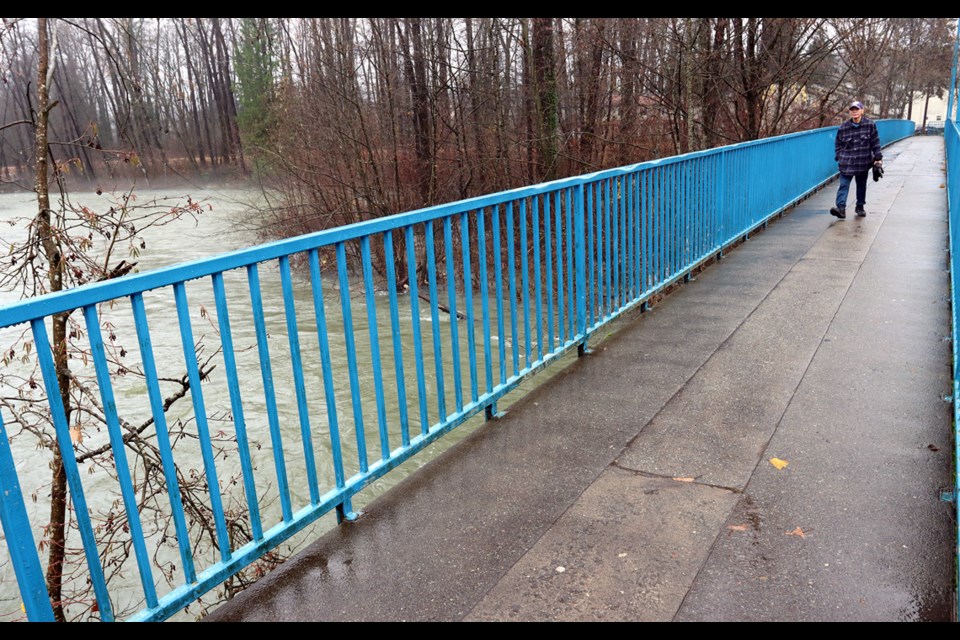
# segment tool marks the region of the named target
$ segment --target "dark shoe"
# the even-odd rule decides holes
[[[866,217],[866,212],[863,205],[857,205],[855,209],[856,215],[859,217]]]
[[[840,219],[845,219],[846,215],[845,212],[845,208],[836,206],[830,209],[831,214]]]

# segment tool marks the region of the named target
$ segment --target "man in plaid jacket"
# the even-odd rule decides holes
[[[856,180],[856,213],[858,217],[865,217],[866,213],[864,208],[868,174],[872,166],[882,164],[881,146],[877,127],[875,123],[863,115],[863,103],[854,100],[849,107],[850,119],[840,125],[835,141],[835,159],[838,163],[840,175],[835,207],[831,208],[830,213],[840,219],[844,219],[848,194],[851,181]]]

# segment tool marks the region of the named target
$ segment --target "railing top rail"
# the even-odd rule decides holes
[[[494,193],[378,218],[235,251],[127,276],[119,279],[89,284],[0,307],[0,329],[89,305],[152,290],[234,269],[243,268],[262,262],[420,223],[458,213],[487,207],[644,170],[717,154],[835,130],[834,126],[738,143],[649,161]]]

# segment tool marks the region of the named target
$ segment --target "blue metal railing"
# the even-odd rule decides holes
[[[342,227],[29,300],[0,309],[0,328],[29,322],[69,482],[69,487],[101,619],[114,618],[80,472],[70,440],[45,322],[54,314],[81,308],[109,433],[145,606],[132,620],[165,619],[328,512],[350,519],[354,494],[479,412],[494,416],[497,402],[522,381],[575,347],[581,351],[595,331],[743,238],[835,176],[833,127],[683,155],[512,190]],[[184,582],[162,594],[150,560],[158,541],[143,533],[135,490],[101,332],[107,307],[132,318],[129,341],[137,343],[146,399],[161,457]],[[159,367],[169,367],[169,354],[157,359],[149,325],[174,322],[157,297],[172,298],[193,409],[184,421],[194,425],[210,500],[217,557],[196,557],[182,503],[177,462],[183,463],[166,420]],[[238,462],[242,501],[252,540],[234,545],[225,522],[224,446],[211,444],[211,412],[205,404],[210,374],[200,365],[190,300],[202,292],[213,295],[212,309],[204,309],[218,333],[205,347],[219,349],[235,443],[227,451]],[[53,616],[30,523],[0,415],[0,507],[3,529],[29,619],[42,621]],[[913,134],[912,121],[879,121],[884,145]],[[265,307],[261,274],[279,270],[280,308]],[[292,393],[278,394],[273,376],[277,354],[292,364]],[[343,335],[328,332],[328,317],[336,312],[323,293],[339,286]],[[240,352],[258,362],[257,398],[236,363]],[[257,349],[238,349],[234,335],[239,322],[254,324],[249,334]],[[255,464],[252,430],[266,438],[272,457]],[[307,265],[309,288],[297,288],[290,262]],[[351,287],[363,289],[364,313],[354,314]],[[296,397],[296,415],[279,411],[277,398]],[[347,362],[347,376],[334,377],[333,355]],[[397,285],[407,280],[403,322]],[[322,265],[335,266],[336,279],[321,279]],[[421,320],[420,299],[429,304],[429,322]],[[300,342],[316,332],[315,352]],[[360,261],[359,274],[350,271],[350,256]],[[380,346],[389,333],[392,358]],[[270,342],[271,328],[287,342]],[[309,377],[304,364],[320,362]],[[397,408],[388,412],[388,391]],[[268,484],[275,501],[263,497]]]
[[[960,360],[958,356],[958,326],[960,326],[960,300],[956,286],[957,279],[958,257],[960,253],[957,235],[957,226],[960,222],[960,129],[953,119],[947,121],[944,129],[947,175],[947,195],[949,227],[950,269],[952,326],[953,387],[952,392],[953,402],[954,454],[955,484],[953,489],[954,501],[960,494],[960,475],[957,471],[957,464],[960,459],[960,407]],[[960,578],[960,525],[958,525],[956,554],[958,578]]]

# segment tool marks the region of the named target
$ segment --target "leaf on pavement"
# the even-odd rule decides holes
[[[769,462],[779,470],[781,470],[789,464],[788,461],[777,458],[772,458]]]
[[[805,540],[805,533],[798,525],[794,530],[783,533],[786,535],[798,536]]]
[[[695,478],[689,477],[673,477],[675,478],[671,478],[675,481],[682,482],[691,483],[695,482]]]
[[[728,525],[727,528],[732,531],[737,531],[741,532],[749,530],[749,525],[745,524],[741,524],[739,525]]]

